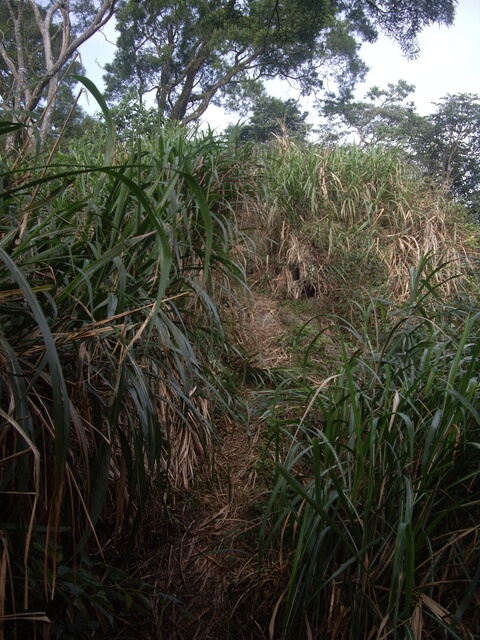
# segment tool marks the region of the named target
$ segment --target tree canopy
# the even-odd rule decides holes
[[[106,67],[107,92],[113,100],[126,100],[133,88],[140,103],[148,93],[153,94],[160,117],[186,123],[198,119],[212,102],[245,114],[264,91],[264,82],[271,78],[281,78],[295,85],[301,95],[312,94],[333,83],[341,100],[348,100],[356,82],[367,70],[359,56],[360,41],[374,41],[380,30],[397,40],[407,54],[414,55],[417,49],[416,36],[423,27],[434,22],[450,24],[454,17],[455,0],[260,0],[78,0],[3,0],[0,4],[0,105],[15,112],[19,120],[42,110],[40,130],[42,140],[46,139],[54,120],[55,103],[60,95],[59,88],[79,46],[105,25],[117,9],[118,49],[112,63]]]
[[[417,37],[424,27],[436,23],[452,25],[455,14],[456,0],[348,0],[339,4],[346,7],[347,12],[352,18],[367,22],[377,35],[379,30],[398,42],[406,54],[413,57],[418,54],[419,48]]]
[[[426,118],[426,123],[419,140],[419,151],[429,172],[439,185],[452,193],[454,197],[464,201],[476,219],[480,220],[480,96],[468,93],[445,96],[436,106],[437,110]]]
[[[252,114],[246,124],[241,125],[237,128],[239,141],[244,142],[251,141],[265,143],[273,136],[286,136],[304,139],[311,126],[306,123],[308,112],[302,112],[293,98],[285,100],[267,95],[263,95],[255,101],[252,110]]]
[[[321,89],[326,78],[334,78],[341,96],[349,96],[357,79],[367,70],[358,55],[359,40],[374,41],[380,29],[399,40],[404,50],[412,56],[416,50],[416,36],[425,25],[435,22],[450,24],[454,16],[455,0],[381,0],[375,3],[370,0],[197,0],[119,0],[119,10],[117,15],[118,49],[112,63],[106,66],[107,91],[112,99],[122,99],[133,84],[137,89],[140,101],[149,93],[153,93],[160,115],[186,123],[199,118],[211,102],[241,111],[253,96],[258,96],[264,81],[270,78],[280,78],[296,84],[300,93],[308,94]]]
[[[328,118],[328,124],[320,128],[323,137],[328,141],[335,142],[353,134],[356,142],[362,146],[380,143],[389,143],[407,149],[413,136],[418,138],[419,130],[424,124],[423,119],[417,114],[414,103],[407,100],[414,91],[416,87],[400,79],[397,83],[389,83],[387,88],[373,87],[367,92],[363,100],[337,100],[329,98],[318,103],[321,113]]]

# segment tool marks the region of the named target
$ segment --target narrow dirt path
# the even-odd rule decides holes
[[[157,628],[157,638],[172,640],[236,640],[268,638],[268,624],[272,611],[268,610],[272,600],[265,597],[275,586],[275,571],[258,586],[258,535],[265,503],[268,498],[268,481],[272,471],[265,473],[265,465],[273,465],[273,458],[265,448],[265,424],[255,419],[248,425],[225,422],[217,427],[220,439],[216,446],[210,468],[205,470],[182,504],[177,533],[167,544],[159,586],[164,593],[177,597],[180,602],[161,607]],[[264,294],[257,293],[240,330],[240,337],[249,353],[256,354],[254,358],[259,367],[289,366],[289,356],[282,345],[289,328],[280,321],[279,302]]]

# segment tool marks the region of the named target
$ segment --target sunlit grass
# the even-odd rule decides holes
[[[257,213],[263,229],[259,242],[272,289],[294,298],[316,297],[328,313],[335,312],[347,316],[355,312],[355,302],[365,303],[371,294],[402,300],[409,296],[405,273],[416,266],[424,254],[433,253],[433,263],[449,262],[449,274],[458,273],[469,265],[461,246],[459,217],[452,203],[426,183],[418,169],[404,161],[397,150],[379,147],[365,150],[355,146],[329,148],[278,141],[258,154],[264,168],[258,172],[259,200]],[[446,287],[454,291],[456,282],[449,281]]]

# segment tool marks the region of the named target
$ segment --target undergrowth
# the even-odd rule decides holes
[[[470,267],[462,239],[465,220],[460,211],[442,194],[427,184],[416,167],[404,161],[399,151],[379,146],[364,150],[354,145],[332,148],[277,140],[259,150],[258,190],[259,196],[256,214],[260,231],[258,238],[266,285],[286,298],[315,298],[326,313],[334,313],[354,320],[358,303],[363,306],[373,296],[403,301],[408,295],[408,283],[404,275],[417,265],[424,254],[431,253],[434,264],[448,261],[447,271],[452,275]],[[448,287],[453,294],[455,281],[451,281]]]
[[[241,241],[232,204],[242,173],[241,160],[225,154],[225,144],[208,132],[195,135],[175,127],[156,132],[133,147],[116,145],[114,124],[100,94],[89,84],[103,108],[106,124],[101,157],[94,142],[87,157],[84,144],[72,144],[68,156],[56,154],[36,159],[29,156],[5,162],[0,179],[1,234],[0,241],[0,381],[2,430],[0,444],[0,514],[2,573],[0,613],[8,637],[19,637],[32,628],[50,638],[49,620],[59,638],[88,637],[100,628],[103,636],[135,615],[143,615],[151,599],[165,596],[124,572],[142,549],[144,515],[167,525],[170,493],[187,489],[198,467],[210,458],[215,434],[211,416],[242,411],[236,397],[222,382],[223,361],[233,350],[223,327],[221,307],[236,306],[246,286],[242,264],[233,255]]]
[[[341,343],[341,364],[336,374],[316,385],[305,382],[279,395],[271,417],[271,429],[276,430],[277,453],[276,480],[264,518],[260,547],[265,566],[282,558],[287,585],[273,610],[270,637],[387,638],[477,638],[480,631],[478,588],[480,577],[479,538],[480,476],[478,464],[480,441],[479,388],[480,310],[476,303],[450,305],[443,302],[438,281],[442,273],[427,256],[411,274],[411,294],[406,304],[386,307],[381,300],[373,300],[364,310],[364,322],[360,328],[343,321],[354,350]],[[285,415],[284,406],[290,406],[290,415]]]
[[[476,237],[443,195],[433,192],[394,151],[303,147],[283,141],[259,148],[239,147],[208,132],[169,127],[127,140],[117,140],[112,116],[94,85],[83,80],[101,105],[105,127],[40,156],[5,157],[0,168],[0,439],[1,545],[0,615],[5,637],[116,637],[155,637],[185,605],[144,570],[145,557],[181,528],[176,510],[183,504],[185,518],[203,502],[187,492],[226,482],[222,496],[234,495],[229,468],[214,469],[219,424],[240,424],[250,442],[265,428],[252,476],[264,475],[262,493],[255,497],[255,481],[247,480],[254,522],[237,541],[244,556],[263,509],[261,575],[255,571],[255,549],[245,562],[246,574],[228,589],[237,621],[243,610],[242,637],[416,638],[473,637],[478,631],[478,473],[475,456],[479,446]],[[279,358],[262,359],[251,318],[246,272],[289,319],[279,352],[289,353],[288,371]],[[4,113],[0,135],[20,134],[22,128]],[[263,327],[264,345],[275,346],[276,323]],[[228,463],[243,464],[229,451]],[[165,560],[156,549],[155,566]]]

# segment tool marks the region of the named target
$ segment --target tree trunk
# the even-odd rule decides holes
[[[60,81],[58,74],[82,44],[107,23],[114,13],[117,0],[98,0],[90,21],[81,33],[72,36],[71,25],[76,9],[76,0],[56,0],[46,9],[34,0],[18,0],[15,4],[9,0],[0,0],[7,3],[10,24],[13,24],[14,44],[17,50],[14,57],[0,40],[0,55],[12,78],[12,91],[7,102],[14,111],[35,111],[42,100],[46,98],[46,105],[39,125],[40,141],[45,144],[51,129],[56,97]],[[24,23],[27,7],[32,12],[35,25],[41,38],[44,72],[35,82],[33,86],[29,86],[30,81],[26,79],[26,60],[29,52],[25,50],[25,44],[22,38],[22,24]],[[53,37],[58,35],[60,29],[61,43],[58,53],[53,51]],[[26,124],[31,116],[16,114],[13,116],[17,121]],[[35,138],[30,131],[29,139],[32,146],[35,142]],[[10,146],[18,144],[12,139],[7,141]]]

